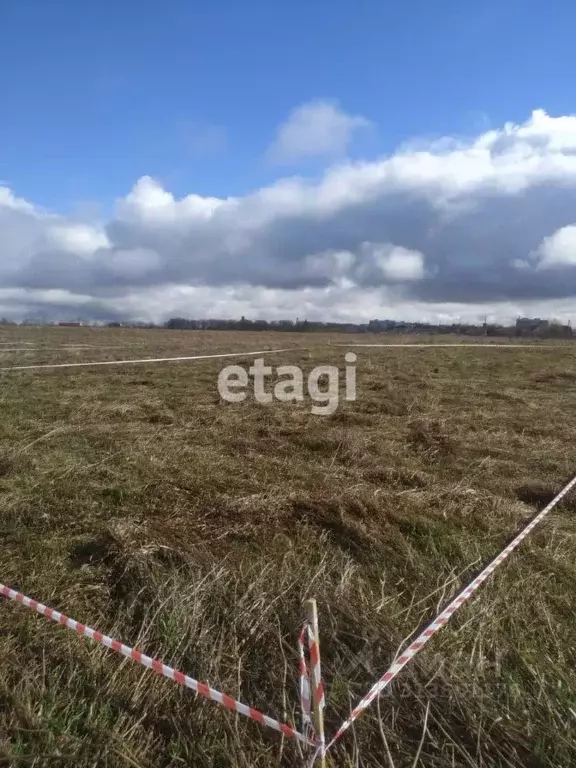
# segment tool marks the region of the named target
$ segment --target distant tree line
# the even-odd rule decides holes
[[[305,332],[377,333],[452,334],[456,335],[514,337],[557,338],[571,338],[573,334],[570,324],[566,325],[554,320],[544,320],[537,318],[519,318],[514,325],[490,324],[486,322],[479,324],[463,323],[437,324],[388,320],[372,320],[367,323],[343,323],[300,320],[279,320],[275,321],[251,320],[243,317],[239,320],[221,319],[191,319],[176,317],[167,321],[163,326],[169,329],[270,331]]]
[[[116,321],[106,322],[94,322],[78,320],[73,322],[48,322],[38,319],[24,320],[21,325],[97,326],[143,328],[163,328],[181,330],[219,330],[296,332],[361,333],[448,334],[473,336],[547,338],[572,338],[574,335],[570,324],[563,324],[556,320],[521,317],[512,325],[488,323],[463,323],[439,324],[390,320],[372,320],[366,323],[344,323],[301,320],[250,320],[243,316],[239,319],[192,319],[181,317],[174,317],[160,325],[152,323]],[[17,324],[2,317],[0,325],[15,325]]]

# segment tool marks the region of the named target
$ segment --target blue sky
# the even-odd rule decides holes
[[[346,112],[363,115],[375,124],[372,130],[359,133],[349,150],[350,155],[371,157],[392,151],[400,142],[415,136],[471,134],[506,121],[522,121],[538,106],[553,114],[568,114],[573,108],[575,6],[568,2],[528,3],[517,0],[484,0],[478,4],[444,0],[386,3],[379,0],[272,3],[261,0],[193,2],[189,0],[101,2],[0,0],[0,91],[3,95],[0,128],[0,178],[18,193],[46,207],[69,210],[88,200],[108,207],[113,199],[126,193],[137,178],[147,173],[159,179],[178,195],[189,191],[220,196],[243,194],[275,179],[279,172],[262,159],[278,125],[299,104],[318,98],[337,99]],[[318,173],[318,165],[302,162],[284,172]]]
[[[576,320],[576,98],[574,94],[576,5],[558,0],[544,4],[513,0],[411,0],[407,2],[295,0],[291,3],[171,0],[165,2],[0,0],[0,315],[17,317],[35,312],[55,319],[164,319],[172,315],[232,317],[301,317],[356,321],[381,317],[450,321],[456,318],[509,320],[521,313]]]

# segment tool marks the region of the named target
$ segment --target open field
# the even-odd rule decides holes
[[[536,348],[482,349],[464,347],[403,350],[356,347],[358,398],[326,417],[311,415],[309,403],[225,403],[216,390],[217,373],[224,364],[251,363],[251,358],[0,372],[0,581],[166,662],[274,716],[298,724],[296,642],[305,597],[318,597],[327,700],[326,721],[329,735],[390,662],[399,646],[513,536],[576,472],[576,344],[559,341]],[[343,738],[328,761],[330,766],[563,768],[576,764],[576,496],[570,496],[433,640]],[[298,745],[229,712],[3,599],[0,603],[0,766],[212,766],[236,768],[304,765]],[[388,342],[390,337],[307,334],[22,327],[0,329],[0,367],[293,348],[264,358],[268,364],[343,365],[344,344]]]

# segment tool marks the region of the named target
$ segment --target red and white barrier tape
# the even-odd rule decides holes
[[[310,682],[308,667],[305,656],[305,648],[307,636],[307,624],[304,624],[299,635],[298,642],[299,663],[300,703],[302,718],[303,731],[307,734],[313,731],[313,726],[311,718],[311,705]]]
[[[289,726],[267,716],[257,710],[218,691],[148,656],[62,614],[0,583],[0,594],[33,610],[117,652],[221,705],[309,746],[317,746],[312,762],[320,755],[325,755],[361,714],[429,640],[474,593],[493,572],[519,545],[576,484],[576,475],[540,513],[536,515],[512,541],[468,586],[464,588],[403,652],[352,711],[326,747]],[[324,708],[325,700],[317,643],[308,621],[300,633],[298,643],[300,663],[300,696],[305,729],[311,729],[310,711],[311,707],[310,676],[305,656],[305,644],[308,637],[310,660],[315,683],[318,707]]]
[[[34,600],[0,583],[0,594],[31,609],[48,618],[67,627],[81,635],[92,639],[126,657],[192,690],[203,697],[220,704],[228,709],[243,715],[267,727],[281,732],[286,736],[297,740],[309,746],[315,746],[315,742],[291,727],[265,715],[259,711],[218,691],[159,661],[144,654],[70,618],[65,615]]]
[[[323,683],[321,673],[320,658],[318,645],[311,626],[308,624],[309,645],[310,653],[310,659],[313,677],[314,677],[316,693],[316,699],[318,707],[322,709],[325,707],[325,696]]]
[[[391,681],[403,668],[422,648],[436,632],[442,628],[461,605],[463,605],[504,560],[508,557],[550,511],[576,484],[575,476],[541,512],[537,514],[501,553],[466,587],[451,601],[448,605],[403,652],[380,679],[374,684],[368,693],[352,711],[349,717],[338,730],[333,738],[324,749],[324,755],[329,750],[358,717],[387,686]]]
[[[310,624],[306,622],[303,626],[298,639],[300,686],[300,702],[304,727],[313,730],[313,726],[310,715],[311,709],[311,698],[310,673],[305,654],[305,647],[308,642],[310,662],[315,683],[315,695],[317,706],[322,709],[325,707],[325,696],[321,673],[320,660],[317,642]]]
[[[312,701],[310,675],[310,671],[305,653],[306,644],[308,644],[308,650],[314,683],[314,703],[320,710],[325,708],[325,696],[321,673],[319,647],[310,622],[306,620],[299,635],[298,644],[300,667],[300,701],[304,733],[309,737],[314,737],[316,749],[307,764],[307,768],[313,768],[317,758],[325,752],[325,739],[323,729],[319,734],[316,730],[315,725],[311,717]]]

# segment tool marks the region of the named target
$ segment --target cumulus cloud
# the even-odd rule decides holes
[[[110,244],[106,235],[103,231],[99,231],[93,227],[82,223],[58,223],[47,229],[46,236],[46,247],[72,254],[90,256],[99,248],[107,248]]]
[[[423,279],[424,273],[424,256],[420,252],[389,244],[375,244],[365,243],[362,250],[371,256],[375,265],[382,273],[386,279],[392,282],[399,282]]]
[[[329,156],[344,152],[348,147],[356,131],[371,124],[366,118],[358,115],[349,115],[342,110],[336,102],[325,100],[317,100],[302,105],[292,111],[287,120],[279,128],[274,142],[268,151],[268,160],[278,164],[289,164],[301,159],[313,156]]]
[[[472,317],[487,313],[495,320],[526,312],[576,318],[576,116],[552,117],[538,109],[524,124],[508,124],[465,142],[448,138],[441,142],[404,146],[394,154],[371,161],[341,163],[328,168],[318,181],[290,177],[241,197],[219,198],[190,194],[179,199],[152,178],[142,176],[127,195],[117,201],[113,215],[104,221],[78,220],[41,210],[6,187],[0,187],[0,310],[11,315],[35,310],[99,317],[135,317],[159,320],[178,312],[190,316],[299,316],[353,319],[376,317]]]
[[[559,229],[552,235],[544,239],[536,254],[539,259],[537,267],[542,269],[560,266],[565,266],[572,267],[576,266],[576,225],[569,225]]]

